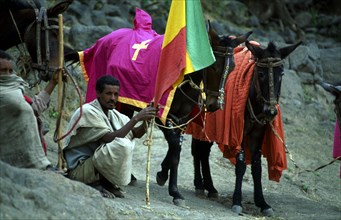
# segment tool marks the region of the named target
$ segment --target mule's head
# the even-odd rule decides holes
[[[335,96],[334,102],[335,106],[335,108],[334,108],[338,121],[341,122],[341,81],[338,82],[334,84],[331,84],[323,82],[320,83],[321,86],[328,92]]]
[[[252,44],[247,41],[246,44],[247,47],[251,52],[254,56],[256,61],[256,65],[253,77],[253,80],[249,96],[252,102],[257,104],[261,109],[261,113],[264,117],[265,121],[271,121],[277,114],[276,104],[278,104],[281,88],[282,79],[284,67],[284,59],[301,44],[301,42],[288,46],[278,49],[274,43],[270,42],[267,47],[264,49],[257,45]]]
[[[241,36],[237,37],[232,37],[224,35],[219,35],[211,28],[209,22],[209,36],[211,43],[212,48],[216,59],[216,62],[206,69],[204,71],[204,84],[206,96],[206,106],[207,110],[211,112],[215,111],[219,109],[223,109],[224,101],[224,87],[229,73],[234,69],[235,65],[233,56],[234,54],[233,49],[242,43],[246,41],[248,37],[253,33],[249,32]]]
[[[35,13],[34,20],[29,24],[23,37],[25,43],[32,60],[31,67],[39,71],[40,73],[40,78],[47,82],[56,71],[59,65],[59,36],[58,15],[63,13],[69,6],[74,0],[67,0],[62,2],[52,7],[47,9],[43,7],[33,5],[31,9],[31,13]]]

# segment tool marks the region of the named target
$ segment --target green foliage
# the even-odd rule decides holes
[[[314,8],[310,8],[309,11],[310,14],[312,19],[312,23],[314,26],[318,26],[319,24],[319,14],[318,10],[317,10]]]
[[[57,118],[59,114],[58,113],[56,109],[54,108],[50,108],[49,111],[49,117],[55,119]]]
[[[307,193],[310,187],[307,185],[302,185],[302,190]]]
[[[161,1],[157,0],[141,0],[141,8],[144,10],[148,11],[148,13],[150,13],[152,17],[157,17],[168,16],[169,11],[171,3],[171,0],[165,0]]]

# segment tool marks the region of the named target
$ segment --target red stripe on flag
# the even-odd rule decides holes
[[[164,93],[178,80],[183,71],[186,66],[186,27],[183,27],[172,41],[162,49],[157,75],[156,81],[155,94],[154,105],[156,107]]]

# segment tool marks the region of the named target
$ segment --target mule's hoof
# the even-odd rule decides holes
[[[183,199],[173,199],[173,201],[174,205],[182,207],[186,207],[185,202],[185,200]]]
[[[204,189],[195,189],[195,194],[196,196],[201,197],[205,196],[205,192]]]
[[[267,208],[269,209],[264,209],[262,212],[263,215],[267,217],[270,217],[274,215],[274,212],[272,208]]]
[[[213,199],[218,199],[219,197],[219,196],[218,192],[209,193],[211,192],[209,192],[207,196],[208,198]]]
[[[242,207],[238,205],[233,205],[232,207],[232,211],[235,213],[240,214],[242,213]]]
[[[161,172],[158,172],[156,176],[156,181],[159,186],[161,186],[165,185],[166,182],[168,178],[165,179],[161,178],[162,174],[161,176]]]

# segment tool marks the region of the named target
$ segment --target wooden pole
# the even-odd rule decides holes
[[[149,134],[147,131],[147,137],[146,144],[148,147],[147,161],[146,172],[146,204],[148,208],[150,206],[149,189],[150,171],[150,165],[151,153],[152,139],[153,129],[155,121],[155,118],[153,118],[151,123],[150,124],[150,129]]]
[[[60,122],[58,130],[58,137],[59,139],[62,135],[62,116],[63,112],[62,111],[63,81],[62,77],[63,77],[64,57],[63,36],[63,18],[62,14],[58,14],[59,34],[59,67],[58,72],[59,70],[58,77],[58,109],[60,120]],[[63,165],[62,144],[62,140],[58,140],[58,163],[57,165],[60,170],[64,169]]]

